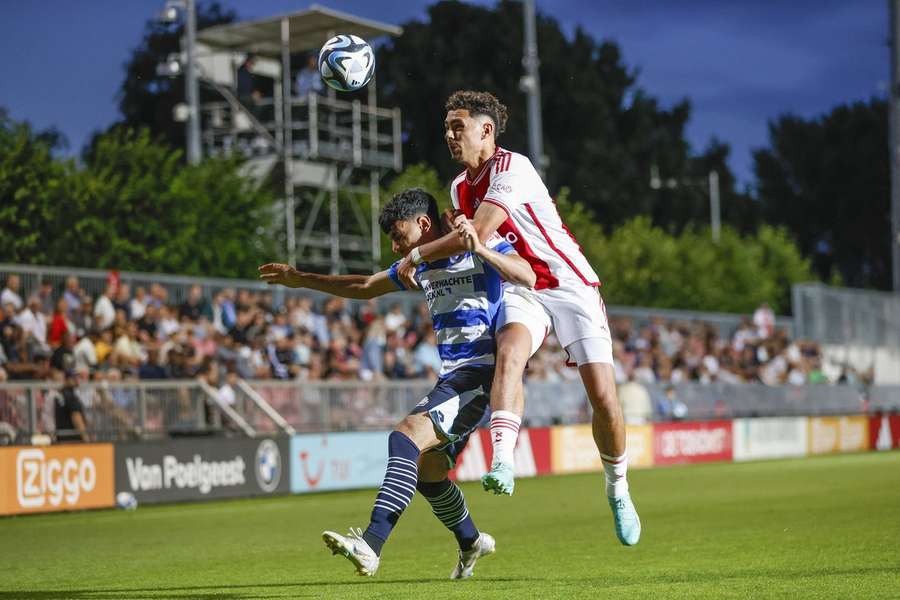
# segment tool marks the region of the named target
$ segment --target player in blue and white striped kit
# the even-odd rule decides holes
[[[434,514],[454,533],[460,545],[459,560],[450,578],[468,578],[478,558],[494,551],[494,538],[475,527],[460,489],[446,475],[469,435],[489,412],[489,395],[494,369],[495,329],[503,308],[504,286],[534,286],[535,276],[528,262],[518,256],[512,246],[499,236],[483,244],[466,217],[458,217],[454,224],[468,251],[455,257],[418,265],[415,279],[426,298],[432,317],[443,367],[435,387],[391,433],[388,442],[389,454],[385,477],[374,504],[370,522],[365,532],[353,529],[345,536],[327,530],[322,536],[328,547],[352,561],[360,575],[374,575],[379,565],[382,547],[417,489],[430,501]],[[418,246],[443,236],[435,198],[418,188],[399,193],[382,211],[379,225],[391,236],[393,252],[404,257]],[[300,272],[285,264],[268,264],[260,267],[260,278],[270,283],[314,289],[348,298],[370,298],[405,289],[396,272],[396,263],[389,269],[370,276],[358,275],[332,276]],[[502,314],[507,321],[518,317]]]

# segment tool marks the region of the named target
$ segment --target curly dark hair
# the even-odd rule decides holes
[[[379,216],[379,225],[384,233],[389,233],[396,222],[408,220],[423,214],[427,215],[437,227],[440,223],[440,218],[437,203],[433,196],[421,188],[409,188],[398,193],[383,208]]]
[[[495,125],[495,139],[505,130],[508,117],[507,107],[503,104],[492,94],[488,92],[465,90],[459,90],[450,95],[445,105],[445,111],[465,109],[469,111],[470,115],[475,116],[485,115],[492,119]]]

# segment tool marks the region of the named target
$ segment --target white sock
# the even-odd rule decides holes
[[[612,498],[624,496],[628,493],[627,470],[627,453],[617,457],[609,456],[601,453],[602,464],[604,468],[606,483],[606,490],[607,496]]]
[[[512,412],[499,410],[492,413],[490,427],[493,451],[493,464],[502,463],[514,465],[514,451],[522,418]]]

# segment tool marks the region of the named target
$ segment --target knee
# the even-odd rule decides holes
[[[513,343],[502,343],[498,342],[495,354],[496,364],[496,370],[506,372],[524,369],[525,364],[527,360],[527,348],[523,351],[521,344]]]
[[[615,386],[614,384],[609,386],[601,386],[594,390],[590,396],[591,404],[596,411],[608,412],[620,409]]]

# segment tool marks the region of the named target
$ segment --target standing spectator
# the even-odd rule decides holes
[[[141,286],[138,286],[134,298],[130,301],[129,308],[129,315],[132,320],[139,320],[144,316],[147,306],[148,300],[145,288]]]
[[[763,302],[756,310],[753,315],[753,322],[757,330],[757,336],[763,340],[767,339],[774,333],[775,327],[775,317],[774,313],[767,302]]]
[[[63,336],[61,343],[52,353],[50,361],[51,367],[59,371],[63,372],[76,369],[75,359],[74,355],[75,339],[74,334],[66,332]]]
[[[406,316],[403,312],[400,303],[394,303],[391,307],[387,315],[385,315],[385,326],[388,333],[397,333],[401,336],[405,333],[408,323]]]
[[[23,331],[26,342],[33,352],[38,349],[43,353],[49,355],[49,348],[47,344],[47,323],[45,315],[41,311],[41,304],[40,299],[36,296],[30,296],[27,307],[18,314],[16,318],[16,322]]]
[[[116,312],[121,311],[124,313],[126,320],[132,319],[130,304],[131,302],[130,285],[126,283],[120,283],[118,287],[113,301],[113,305]]]
[[[185,302],[180,305],[178,314],[180,319],[188,318],[194,322],[199,321],[200,317],[204,316],[212,322],[213,316],[212,310],[209,304],[203,296],[202,289],[199,285],[193,285],[190,289],[188,297]]]
[[[91,298],[85,294],[82,298],[80,307],[76,310],[71,312],[69,316],[78,336],[84,336],[89,331],[94,328],[93,305]]]
[[[6,306],[7,304],[11,304],[16,312],[22,309],[23,305],[22,297],[18,294],[20,283],[19,276],[11,273],[7,278],[5,286],[0,294],[0,305]]]
[[[89,440],[83,406],[76,393],[76,388],[78,384],[78,377],[74,370],[70,370],[65,373],[65,383],[61,393],[55,393],[54,414],[55,418],[56,438],[57,442],[82,441],[87,442]]]
[[[103,293],[97,300],[94,307],[94,325],[102,331],[110,328],[114,324],[116,313],[113,301],[116,290],[112,285],[108,285]]]
[[[56,304],[56,310],[54,311],[50,326],[49,339],[50,346],[54,347],[59,346],[62,341],[63,337],[67,332],[76,335],[74,324],[69,319],[67,313],[68,304],[64,298],[60,298]]]
[[[248,53],[243,62],[237,71],[237,93],[240,103],[254,115],[258,115],[258,103],[262,98],[261,92],[258,88],[255,76],[252,71],[256,63],[256,55],[253,53]]]
[[[67,306],[67,311],[70,315],[79,309],[81,306],[84,293],[80,288],[79,282],[77,278],[73,276],[69,276],[66,280],[65,289],[63,296]]]
[[[42,281],[38,290],[37,295],[41,302],[41,310],[45,315],[49,315],[54,312],[53,289],[52,283],[48,281]]]
[[[310,93],[321,94],[324,92],[324,88],[322,79],[318,69],[317,57],[314,53],[310,53],[307,57],[305,65],[297,74],[296,79],[296,83],[297,93],[300,98],[306,98]]]

